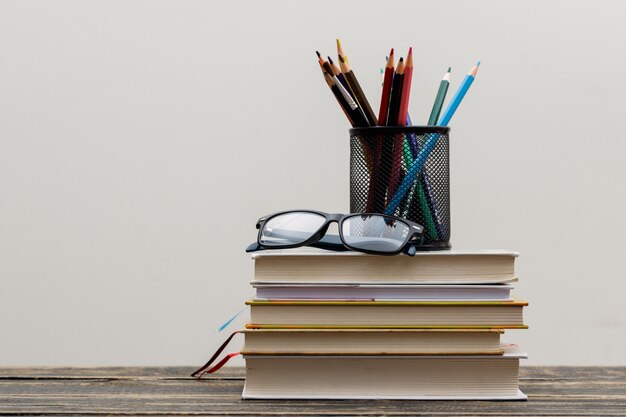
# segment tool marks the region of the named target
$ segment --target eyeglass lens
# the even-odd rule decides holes
[[[381,252],[394,252],[400,250],[407,239],[410,229],[406,223],[381,216],[373,215],[356,215],[347,218],[343,221],[342,228],[342,232],[345,242],[353,248],[358,249]]]
[[[315,213],[305,212],[290,212],[273,217],[266,221],[261,232],[259,240],[261,244],[267,247],[299,244],[310,238],[325,222],[325,217]]]

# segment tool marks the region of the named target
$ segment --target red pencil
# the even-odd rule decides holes
[[[402,93],[403,84],[404,70],[405,66],[404,59],[401,57],[399,60],[398,65],[396,66],[391,89],[389,101],[389,106],[386,124],[388,126],[396,126]]]
[[[380,107],[379,111],[378,124],[383,127],[386,123],[388,112],[389,106],[389,102],[390,94],[392,86],[394,74],[394,49],[392,48],[390,52],[388,60],[385,68],[383,86]]]
[[[374,141],[372,156],[373,162],[368,191],[368,195],[366,205],[366,212],[382,212],[384,209],[384,201],[385,199],[384,190],[379,184],[379,178],[381,170],[380,162],[383,150],[383,139],[379,138]],[[388,114],[391,92],[394,76],[394,49],[392,48],[387,59],[384,75],[382,93],[378,121],[378,126],[385,126]]]

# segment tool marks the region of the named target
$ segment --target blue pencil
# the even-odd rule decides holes
[[[463,81],[445,110],[443,115],[439,121],[438,126],[447,126],[450,120],[454,114],[473,82],[477,73],[480,62],[479,60],[472,69],[465,77]]]
[[[419,174],[430,153],[436,145],[440,135],[436,134],[429,137],[419,152],[399,187],[397,189],[393,197],[385,210],[385,214],[393,215],[402,200]],[[480,62],[480,60],[466,76],[448,105],[437,126],[447,126],[450,120],[455,113],[457,109],[473,82],[477,73]]]

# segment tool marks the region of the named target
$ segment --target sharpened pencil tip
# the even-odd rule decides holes
[[[384,72],[383,68],[380,68],[380,73],[383,74],[384,74]]]
[[[390,56],[394,54],[394,48],[391,48],[391,50],[389,54]]]
[[[410,47],[408,54],[408,55],[412,55],[412,47]]]
[[[321,58],[321,55],[319,51],[315,51],[317,56],[319,57],[317,58]]]
[[[449,74],[451,71],[451,67],[449,67],[447,71]]]
[[[327,57],[330,64],[333,65],[334,65],[334,63],[331,57],[329,56]]]
[[[477,75],[478,69],[480,65],[480,61],[478,61],[474,67],[470,70],[469,75],[476,77],[475,76]]]
[[[403,62],[404,60],[404,59],[402,56],[399,60],[399,62]]]
[[[345,63],[345,61],[343,57],[344,56],[339,55],[338,57],[341,63]]]
[[[343,62],[348,63],[348,58],[344,51],[343,50],[340,42],[338,38],[336,39],[337,45],[337,55],[342,56],[343,56],[344,60]]]

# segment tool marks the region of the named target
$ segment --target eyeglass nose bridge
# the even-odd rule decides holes
[[[326,219],[324,223],[320,228],[316,234],[318,238],[320,238],[325,235],[329,228],[331,223],[335,222],[339,227],[340,221],[344,216],[343,214],[335,213],[330,213],[325,215]]]
[[[337,213],[332,213],[327,215],[327,222],[335,222],[339,223],[339,222],[345,215]]]

